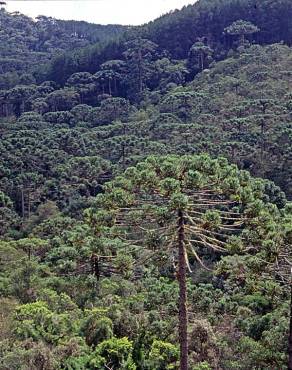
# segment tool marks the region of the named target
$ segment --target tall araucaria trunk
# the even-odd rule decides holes
[[[185,228],[184,230],[185,222],[184,215],[182,210],[178,210],[178,247],[179,251],[178,268],[179,295],[179,330],[180,352],[180,370],[188,370],[188,347],[187,328],[188,324],[187,311],[187,298],[186,277],[185,240]]]
[[[288,370],[292,370],[292,268],[291,270],[290,288],[290,321],[289,330],[288,347]]]

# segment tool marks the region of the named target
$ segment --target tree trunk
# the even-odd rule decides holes
[[[21,201],[22,215],[23,221],[25,218],[25,205],[24,194],[24,190],[25,189],[21,188]]]
[[[139,81],[139,92],[142,93],[143,91],[143,86],[142,69],[142,53],[141,49],[139,49],[138,54],[138,65]]]
[[[27,199],[28,197],[28,219],[30,219],[31,213],[31,209],[30,194],[30,190],[28,190]]]
[[[125,146],[126,145],[122,144],[122,163],[124,169],[125,167]]]
[[[290,323],[289,330],[288,347],[288,370],[292,370],[292,272],[291,270],[291,274],[290,291]]]
[[[14,110],[14,111],[16,118],[19,118],[21,114],[21,103],[15,103]]]
[[[100,279],[100,275],[99,262],[99,257],[94,254],[91,257],[91,263],[92,273],[96,278],[97,283]]]
[[[200,56],[200,67],[202,68],[200,68],[202,72],[204,69],[204,55],[201,51]]]
[[[188,349],[187,326],[188,322],[187,315],[187,299],[186,276],[185,243],[185,232],[184,227],[185,223],[183,211],[179,210],[178,213],[178,244],[179,254],[178,265],[179,298],[179,330],[180,352],[180,370],[188,370]]]
[[[261,135],[260,152],[260,157],[261,165],[261,169],[263,169],[264,152],[265,142],[264,144],[265,140],[265,125],[263,119],[260,124],[261,124]]]
[[[115,76],[114,78],[114,92],[116,96],[117,94],[117,80]]]

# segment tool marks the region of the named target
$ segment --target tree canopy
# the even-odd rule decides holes
[[[229,0],[201,0],[140,27],[102,26],[74,21],[63,21],[41,16],[34,20],[20,14],[0,10],[0,358],[0,369],[47,370],[119,369],[130,370],[225,370],[292,369],[291,270],[291,201],[292,193],[291,138],[292,98],[291,89],[292,63],[290,18],[292,9],[290,0],[273,1]]]

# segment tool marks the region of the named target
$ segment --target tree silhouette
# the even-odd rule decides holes
[[[226,160],[222,159],[214,160],[205,154],[200,156],[184,156],[150,157],[144,162],[140,163],[135,167],[128,168],[123,176],[119,176],[113,181],[105,185],[105,194],[98,196],[98,203],[103,206],[103,210],[95,216],[95,227],[99,230],[104,221],[110,229],[111,236],[120,239],[128,245],[143,251],[143,255],[136,265],[143,265],[147,259],[167,256],[168,264],[174,267],[179,285],[179,316],[180,370],[188,369],[188,331],[187,288],[186,281],[187,271],[192,272],[192,264],[197,264],[205,269],[212,270],[204,261],[203,255],[208,248],[216,260],[223,253],[235,248],[243,250],[241,239],[241,233],[245,226],[246,218],[244,212],[247,204],[258,196],[255,186],[247,172],[238,170],[236,166],[227,164]]]
[[[238,36],[239,38],[239,42],[240,46],[244,46],[245,42],[245,36],[253,34],[259,32],[260,30],[257,26],[252,23],[248,21],[240,20],[238,20],[234,22],[229,26],[224,29],[225,34]]]

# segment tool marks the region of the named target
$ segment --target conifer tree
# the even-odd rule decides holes
[[[103,205],[103,210],[94,215],[96,230],[100,232],[110,227],[106,233],[123,241],[129,246],[143,249],[143,262],[158,255],[167,257],[168,263],[173,265],[179,285],[179,330],[180,354],[180,370],[188,370],[188,321],[187,298],[187,272],[192,273],[192,264],[197,265],[210,270],[201,255],[208,248],[217,259],[223,253],[234,250],[244,253],[244,244],[241,239],[242,232],[249,221],[245,211],[249,205],[261,196],[262,186],[260,182],[251,179],[247,171],[239,171],[235,165],[228,165],[226,160],[222,158],[215,160],[206,155],[199,156],[182,156],[150,157],[135,167],[128,168],[123,176],[119,176],[113,181],[105,185],[105,194],[98,196],[98,202]]]

